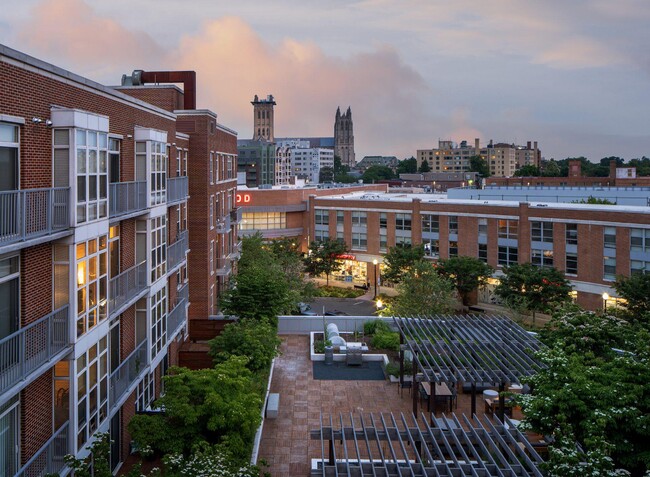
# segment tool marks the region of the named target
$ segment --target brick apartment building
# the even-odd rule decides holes
[[[237,256],[236,224],[239,218],[235,205],[236,133],[218,124],[214,112],[195,109],[191,82],[185,85],[185,97],[177,87],[134,86],[118,91],[0,45],[0,326],[0,476],[37,475],[64,470],[63,455],[70,453],[82,457],[97,431],[111,432],[111,465],[115,470],[129,453],[130,438],[125,428],[135,412],[146,410],[161,390],[161,379],[168,367],[178,363],[178,349],[187,341],[188,308],[191,320],[206,321]]]

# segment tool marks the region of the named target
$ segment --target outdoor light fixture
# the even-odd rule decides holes
[[[607,292],[603,292],[602,296],[603,302],[603,310],[606,311],[607,309],[607,302],[610,298],[610,296]]]
[[[378,299],[376,302],[376,307],[378,310],[382,309],[383,305],[383,303],[381,299]]]
[[[31,120],[33,124],[39,124],[43,122],[43,120],[37,117],[33,117]]]

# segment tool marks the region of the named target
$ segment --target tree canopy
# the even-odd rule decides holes
[[[415,157],[411,157],[398,162],[396,173],[398,174],[409,173],[417,173],[418,167],[417,159]]]
[[[537,177],[541,176],[539,167],[529,164],[523,166],[516,171],[515,170],[514,176],[519,177]]]
[[[380,180],[389,180],[394,178],[395,176],[392,169],[390,167],[381,165],[373,165],[364,171],[362,178],[365,183],[373,183]]]
[[[419,246],[414,247],[411,245],[399,245],[390,248],[384,256],[384,269],[382,273],[382,280],[394,283],[399,283],[404,275],[409,272],[417,262],[424,258],[424,249]]]
[[[344,260],[343,256],[349,252],[348,248],[344,241],[328,238],[322,241],[314,241],[310,243],[308,255],[304,259],[306,270],[314,276],[326,274],[326,285],[329,286],[329,278],[330,274],[340,268],[343,264]]]
[[[418,172],[423,173],[432,171],[431,170],[431,168],[429,164],[426,160],[427,159],[423,159],[418,169]]]
[[[487,161],[479,155],[469,157],[470,165],[469,170],[478,173],[481,177],[486,178],[491,176],[489,166]]]
[[[627,301],[626,308],[631,319],[639,319],[645,317],[650,311],[650,274],[645,273],[634,274],[629,277],[618,276],[613,285],[618,294]]]
[[[475,257],[462,256],[454,257],[438,262],[437,267],[438,272],[453,283],[464,305],[469,305],[469,294],[486,283],[488,278],[491,277],[494,270],[492,267]]]

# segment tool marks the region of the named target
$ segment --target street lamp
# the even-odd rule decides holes
[[[610,296],[607,292],[603,292],[602,296],[603,302],[603,309],[606,313],[607,307],[607,302],[610,298]]]
[[[378,298],[377,297],[378,279],[378,260],[374,258],[373,262],[374,266],[374,299]]]
[[[378,299],[376,302],[376,306],[377,310],[381,310],[383,307],[383,303],[381,299]]]

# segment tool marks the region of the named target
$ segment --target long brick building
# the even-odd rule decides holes
[[[161,378],[169,367],[178,363],[178,351],[192,332],[191,323],[207,322],[238,256],[236,225],[239,219],[235,202],[236,133],[217,123],[214,112],[195,109],[194,85],[190,78],[182,91],[174,86],[147,85],[146,74],[140,84],[109,88],[4,46],[0,45],[0,312],[0,476],[37,475],[64,470],[63,455],[70,453],[82,457],[98,431],[111,432],[111,467],[116,470],[129,452],[130,438],[125,427],[135,412],[146,410],[161,390]]]

